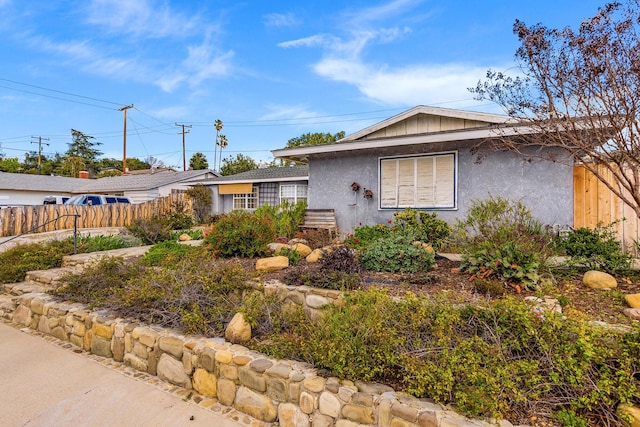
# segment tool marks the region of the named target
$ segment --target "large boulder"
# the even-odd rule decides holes
[[[249,323],[244,319],[244,315],[241,313],[236,313],[227,327],[225,331],[225,338],[226,340],[235,344],[240,344],[248,342],[251,338],[251,327]]]
[[[593,271],[588,271],[584,274],[582,282],[586,286],[593,289],[613,289],[617,287],[617,282],[615,278],[611,275],[607,273],[599,271],[591,270]]]
[[[321,259],[323,255],[323,251],[320,249],[314,249],[310,254],[306,256],[306,261],[309,263],[313,263],[317,262]]]
[[[629,294],[625,295],[625,299],[628,305],[632,308],[636,309],[640,309],[640,293],[635,293],[637,294]]]
[[[289,259],[285,256],[273,256],[275,257],[270,257],[258,259],[256,263],[256,270],[261,271],[275,271],[284,269],[289,267]]]
[[[297,251],[301,256],[302,257],[306,257],[311,254],[312,250],[310,247],[305,244],[301,243],[297,243],[290,246],[290,249]]]

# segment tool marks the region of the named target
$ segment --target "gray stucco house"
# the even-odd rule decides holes
[[[294,203],[298,201],[307,199],[308,179],[308,165],[300,166],[262,168],[231,175],[218,177],[200,181],[198,183],[210,187],[212,191],[212,213],[217,214],[224,214],[237,209],[252,211],[262,205],[267,204],[277,206],[284,200]]]
[[[409,207],[438,212],[438,217],[452,224],[465,216],[473,200],[499,196],[521,201],[530,208],[535,216],[546,224],[564,226],[573,224],[573,170],[571,166],[530,158],[525,158],[508,151],[491,151],[480,162],[471,149],[477,143],[497,136],[496,127],[516,128],[509,117],[498,115],[424,106],[418,106],[329,144],[272,150],[274,157],[308,163],[309,169],[308,205],[310,209],[334,209],[340,232],[349,233],[360,224],[384,223],[393,218],[393,212]]]

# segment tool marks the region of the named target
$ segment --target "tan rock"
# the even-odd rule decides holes
[[[280,250],[284,248],[288,248],[288,245],[283,243],[275,242],[271,243],[270,242],[267,246],[271,253],[276,253]]]
[[[255,392],[246,387],[240,387],[237,391],[234,404],[235,408],[265,422],[274,422],[277,418],[277,409],[273,404],[270,398],[261,394]]]
[[[640,427],[640,408],[635,406],[620,404],[617,409],[617,414],[623,421],[623,425],[627,427]]]
[[[289,259],[285,256],[273,256],[275,257],[262,258],[257,260],[256,265],[256,270],[261,271],[275,271],[284,269],[289,267]]]
[[[306,261],[309,263],[313,263],[317,262],[321,259],[323,255],[323,251],[320,249],[315,249],[306,257]]]
[[[289,247],[293,250],[297,251],[302,257],[306,257],[311,254],[312,251],[310,247],[302,243],[297,243]]]
[[[251,327],[249,323],[244,319],[244,315],[241,313],[236,313],[227,327],[225,331],[225,338],[226,340],[236,344],[239,344],[247,342],[251,339]]]
[[[191,236],[190,235],[186,233],[182,233],[179,237],[178,240],[181,241],[188,241],[193,240]]]
[[[636,309],[640,309],[640,293],[636,293],[638,294],[629,294],[625,295],[625,299],[628,305],[632,308]]]
[[[200,368],[195,370],[193,377],[193,388],[198,392],[203,395],[210,397],[217,397],[217,378],[212,374],[203,369]]]
[[[615,278],[611,275],[607,273],[599,271],[591,270],[593,271],[588,271],[584,274],[582,282],[586,286],[593,289],[613,289],[617,287],[617,282]]]
[[[624,314],[629,317],[636,320],[640,320],[640,308],[625,308],[623,311]]]

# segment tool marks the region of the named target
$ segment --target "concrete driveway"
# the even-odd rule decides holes
[[[220,414],[187,401],[154,385],[128,376],[102,365],[94,360],[36,336],[26,333],[0,322],[0,383],[4,389],[0,396],[0,423],[3,427],[24,426],[169,426],[173,427],[194,426],[241,427],[245,425],[226,418]]]

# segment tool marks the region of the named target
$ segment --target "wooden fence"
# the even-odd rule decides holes
[[[640,241],[640,236],[639,232],[640,222],[638,217],[632,208],[611,192],[611,190],[591,173],[581,166],[575,166],[573,171],[574,193],[574,228],[584,227],[589,228],[596,228],[598,224],[607,225],[617,221],[615,228],[618,239],[622,242],[625,250],[637,256],[636,242]],[[612,183],[616,181],[611,173],[603,170],[607,177],[607,181]]]
[[[76,214],[77,216],[77,228],[122,227],[129,225],[136,219],[149,218],[155,215],[161,216],[175,211],[177,206],[190,213],[192,209],[192,203],[190,198],[185,196],[184,192],[174,192],[170,195],[138,204],[114,204],[95,206],[59,205],[45,205],[12,207],[0,210],[0,237],[13,236],[29,232],[45,232],[73,228]]]

